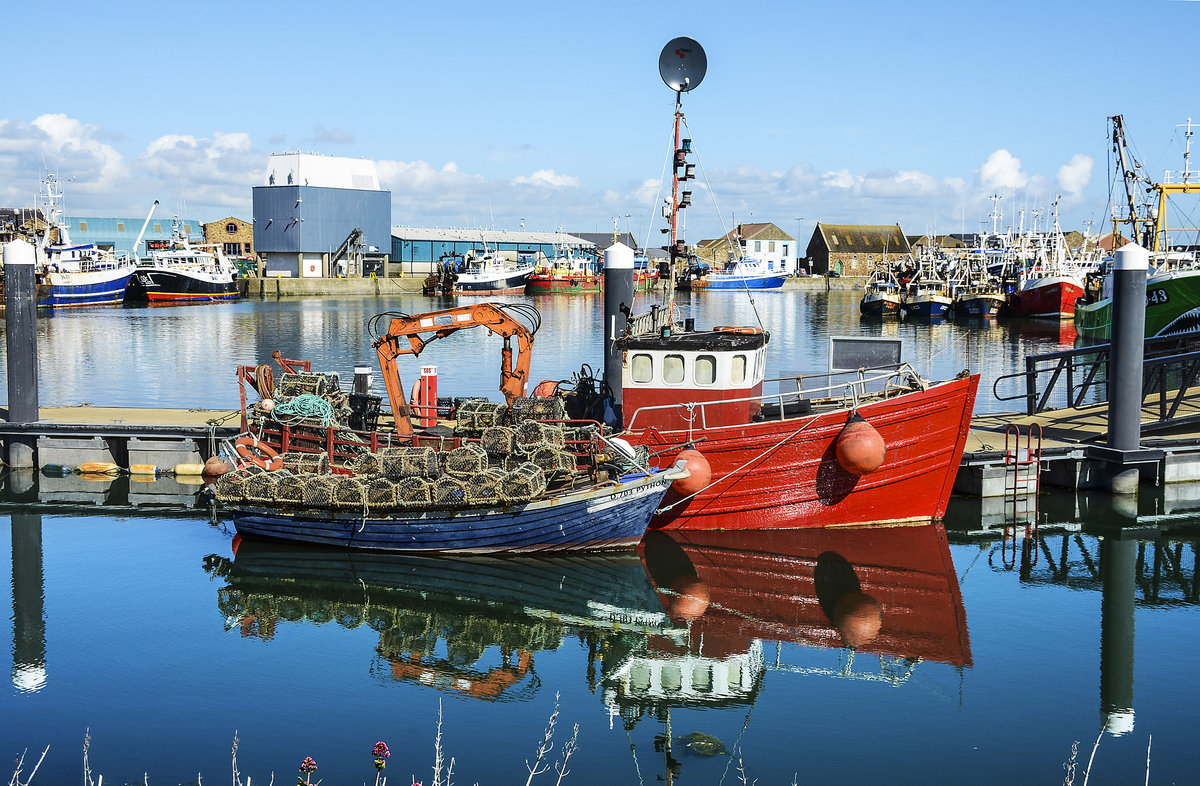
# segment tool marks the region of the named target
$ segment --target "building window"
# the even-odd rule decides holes
[[[87,230],[87,224],[85,221],[81,221],[79,225],[80,229],[80,231],[86,232]]]
[[[124,223],[120,222],[118,222],[117,227],[117,231],[122,233],[125,232],[125,227]]]
[[[839,241],[837,235],[833,233],[831,233],[831,238],[833,245],[838,245]]]
[[[651,355],[646,354],[634,354],[631,360],[630,366],[631,380],[635,383],[648,383],[652,381],[653,375],[653,368]]]
[[[755,252],[761,252],[761,241],[755,241]]]
[[[155,222],[154,227],[154,232],[156,233],[160,233],[162,232],[161,228],[161,224]]]
[[[784,258],[789,257],[789,245],[785,243],[782,245],[782,249],[781,253]]]
[[[252,253],[251,245],[248,241],[245,245],[245,250],[248,255]]]
[[[185,224],[184,227],[184,232],[190,235],[192,230],[190,224]]]
[[[241,253],[241,243],[223,243],[223,254],[230,256],[239,256]]]
[[[775,250],[775,241],[769,241],[768,244],[768,251],[770,252],[774,252]]]
[[[696,384],[703,385],[711,385],[715,383],[716,379],[716,361],[715,356],[707,355],[701,355],[696,358],[694,372],[694,376]]]
[[[682,355],[667,355],[664,359],[663,378],[665,383],[672,384],[680,384],[684,382],[685,376],[684,359]]]
[[[227,224],[225,228],[227,233],[232,235],[237,233],[237,224],[232,222]]]

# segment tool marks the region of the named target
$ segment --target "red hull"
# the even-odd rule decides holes
[[[687,621],[692,641],[703,641],[705,654],[716,658],[747,651],[755,639],[837,648],[854,645],[856,651],[970,667],[972,662],[965,611],[944,528],[939,524],[928,525],[728,534],[720,533],[648,533],[639,550],[665,610],[675,621]]]
[[[856,411],[883,436],[887,457],[879,469],[859,477],[844,470],[835,456],[835,442],[851,414],[848,410],[721,428],[668,431],[645,429],[625,435],[630,442],[647,445],[653,451],[662,451],[661,466],[667,467],[676,453],[668,448],[694,441],[712,467],[712,483],[689,500],[669,491],[650,527],[669,530],[683,529],[771,530],[940,519],[944,515],[967,438],[979,378],[978,374],[862,406]]]
[[[1081,285],[1071,280],[1055,278],[1046,280],[1044,284],[1021,290],[1012,296],[1013,311],[1020,316],[1057,318],[1062,319],[1070,319],[1074,317],[1076,300],[1085,293]]]
[[[542,274],[534,273],[528,280],[525,291],[530,294],[595,293],[603,290],[603,277],[598,275],[583,275],[569,276]]]

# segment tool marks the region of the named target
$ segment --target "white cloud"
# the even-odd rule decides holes
[[[512,182],[519,185],[531,185],[555,188],[579,188],[582,184],[578,177],[558,174],[550,169],[541,169],[528,176],[523,175],[515,177]]]
[[[1021,161],[1005,149],[998,149],[989,155],[979,171],[980,181],[985,188],[1010,189],[1014,188],[1019,189],[1025,187],[1028,181],[1027,176],[1021,172]]]
[[[1083,154],[1076,154],[1065,164],[1057,170],[1057,180],[1058,186],[1068,198],[1078,198],[1090,183],[1095,160],[1090,156]]]

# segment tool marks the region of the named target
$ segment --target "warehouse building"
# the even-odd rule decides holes
[[[253,216],[253,248],[263,261],[264,275],[285,277],[386,276],[391,255],[391,192],[381,188],[374,161],[295,152],[270,155],[263,185],[252,188]]]
[[[435,271],[440,260],[452,257],[463,257],[470,251],[481,253],[486,250],[499,253],[510,260],[529,259],[536,263],[543,259],[553,259],[557,249],[564,246],[577,248],[587,254],[596,254],[596,245],[574,235],[555,232],[536,232],[497,230],[393,227],[391,231],[391,258],[404,276],[426,276]]]
[[[899,224],[893,225],[835,225],[818,222],[808,245],[807,252],[813,275],[869,276],[874,265],[887,259],[893,261],[902,259],[912,253],[909,243]]]

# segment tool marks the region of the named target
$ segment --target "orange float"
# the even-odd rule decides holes
[[[882,437],[876,429],[855,411],[836,439],[835,451],[838,462],[848,473],[861,476],[874,471],[882,465],[886,456],[886,445]]]
[[[283,468],[283,461],[274,449],[260,441],[252,435],[247,435],[237,439],[234,444],[238,456],[255,465],[269,471],[274,471]]]
[[[712,475],[711,467],[707,459],[700,451],[693,449],[687,449],[680,452],[676,457],[676,462],[681,460],[685,462],[685,468],[690,472],[689,477],[674,481],[671,488],[676,492],[685,496],[697,493],[711,483]]]
[[[559,381],[547,379],[539,382],[533,391],[532,396],[539,398],[552,398],[556,393]]]

